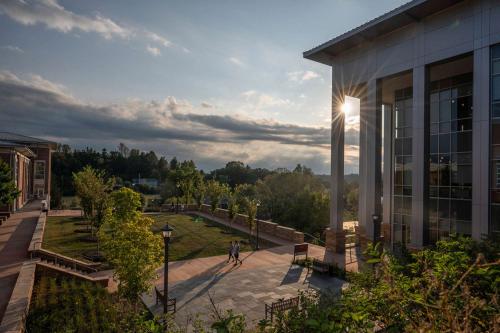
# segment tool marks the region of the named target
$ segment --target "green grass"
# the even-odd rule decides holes
[[[221,225],[203,218],[179,214],[159,214],[152,216],[155,220],[154,230],[158,230],[167,223],[174,228],[173,237],[171,241],[170,252],[170,260],[182,260],[214,256],[227,254],[230,241],[239,240],[241,244],[241,252],[252,250],[249,241],[248,234]],[[260,240],[260,248],[268,248],[277,245]]]
[[[27,320],[27,332],[147,332],[142,328],[155,324],[150,322],[148,312],[142,308],[136,308],[129,302],[121,298],[116,294],[109,294],[103,287],[87,282],[82,282],[66,277],[50,278],[42,275],[36,282]]]
[[[43,248],[51,251],[80,260],[85,260],[83,256],[84,253],[90,251],[95,251],[97,248],[97,243],[93,242],[85,241],[85,237],[90,236],[90,233],[78,233],[74,230],[88,228],[83,225],[74,225],[78,222],[84,222],[84,219],[80,217],[49,217],[48,216],[43,239]]]
[[[211,221],[186,215],[159,214],[157,215],[147,215],[156,220],[152,230],[157,231],[168,222],[174,229],[170,250],[170,260],[182,260],[207,257],[226,254],[231,240],[237,240],[241,241],[241,251],[250,251],[249,238],[247,234],[221,225]],[[97,244],[93,242],[89,242],[84,240],[90,233],[76,233],[75,229],[82,229],[87,227],[74,223],[85,221],[79,217],[48,217],[42,247],[55,252],[84,261],[83,253],[90,251],[95,251]],[[260,247],[265,248],[276,246],[274,244],[261,240]]]

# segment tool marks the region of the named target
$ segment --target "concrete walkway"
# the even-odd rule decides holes
[[[23,263],[28,257],[28,248],[40,214],[41,201],[33,201],[14,214],[0,226],[0,318],[2,318],[16,282],[19,272]]]
[[[169,297],[176,297],[178,310],[175,317],[176,322],[191,331],[192,320],[199,314],[202,319],[210,321],[213,314],[213,309],[210,298],[214,301],[219,310],[233,309],[237,313],[244,313],[247,317],[247,325],[254,326],[259,320],[264,318],[264,303],[270,303],[279,299],[295,297],[299,290],[315,289],[337,291],[344,285],[343,281],[333,277],[307,274],[307,270],[302,267],[291,264],[293,257],[293,246],[287,245],[254,252],[244,252],[240,256],[243,261],[242,265],[235,265],[227,262],[227,256],[217,256],[169,263]],[[153,293],[142,295],[143,302],[156,316],[162,313],[162,305],[156,303]],[[310,245],[309,256],[324,260],[328,255],[323,247]],[[154,284],[159,290],[163,290],[163,269],[158,269],[159,278]],[[348,264],[348,269],[358,268],[356,263]]]

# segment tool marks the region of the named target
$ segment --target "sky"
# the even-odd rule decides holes
[[[154,152],[167,158],[192,159],[201,169],[208,170],[221,167],[229,161],[238,160],[255,167],[292,168],[300,162],[321,174],[330,173],[331,68],[302,58],[301,53],[405,3],[400,0],[323,0],[309,1],[287,0],[136,1],[0,0],[0,131],[7,131],[48,139],[77,148],[115,149],[121,141],[131,148]],[[358,122],[347,120],[345,173],[357,173]]]

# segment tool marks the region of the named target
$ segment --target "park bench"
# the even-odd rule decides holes
[[[175,313],[176,313],[176,299],[174,298],[168,300],[168,307],[167,305],[168,311]],[[159,304],[160,300],[163,305],[164,303],[164,295],[160,292],[156,286],[155,286],[156,304]],[[173,308],[173,311],[170,309]]]
[[[329,264],[317,259],[313,259],[312,266],[312,270],[318,272],[322,274],[324,273],[328,273],[329,271]]]
[[[265,304],[265,319],[267,320],[269,319],[272,323],[275,313],[283,312],[293,308],[297,308],[299,305],[299,297],[294,297],[296,298],[285,299],[281,299],[277,301],[270,304]]]
[[[306,255],[305,256],[306,261],[308,258],[308,243],[303,243],[301,244],[295,244],[294,247],[294,255],[293,262],[295,262],[296,256],[302,255]]]

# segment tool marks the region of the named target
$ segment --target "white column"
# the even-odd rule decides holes
[[[344,175],[344,154],[345,118],[338,103],[338,101],[344,98],[338,99],[334,97],[332,104],[332,117],[331,140],[331,189],[330,193],[331,197],[330,214],[330,229],[338,231],[342,231],[343,225],[343,207]]]
[[[474,57],[473,88],[473,141],[472,172],[473,176],[472,181],[473,186],[472,193],[472,235],[474,239],[481,240],[482,236],[488,234],[489,208],[489,183],[490,161],[489,153],[490,151],[490,140],[489,136],[490,130],[490,97],[489,93],[490,81],[490,49],[488,45],[474,50]]]
[[[393,128],[392,119],[392,108],[388,107],[383,110],[384,119],[383,130],[384,135],[383,176],[383,223],[384,225],[383,230],[385,230],[384,235],[384,242],[386,246],[390,246],[392,242],[391,211],[392,213],[392,165],[393,163],[392,158],[393,154],[392,147],[392,126]]]
[[[425,201],[425,177],[427,165],[426,161],[425,118],[425,97],[426,75],[426,69],[424,65],[413,67],[413,101],[412,124],[412,183],[412,215],[410,228],[411,232],[411,238],[409,246],[412,248],[422,248],[424,241],[424,222],[426,218]]]
[[[362,99],[360,111],[360,182],[359,222],[360,232],[365,235],[367,241],[377,241],[374,237],[374,230],[373,226],[372,215],[381,213],[380,204],[381,195],[380,166],[381,162],[380,149],[380,119],[381,115],[377,107],[377,88],[376,79],[372,79],[366,83],[366,97]]]

